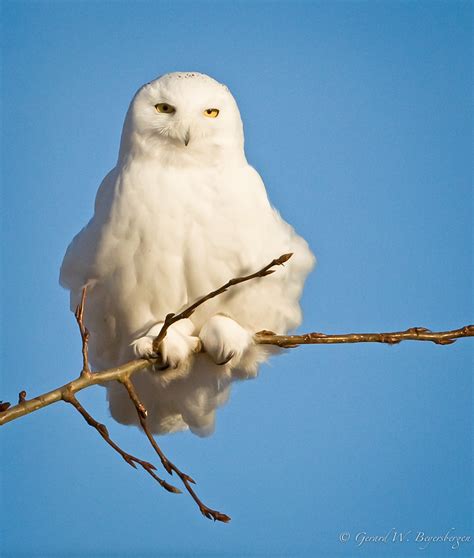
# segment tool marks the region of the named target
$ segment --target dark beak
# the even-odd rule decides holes
[[[184,145],[187,146],[189,144],[190,138],[190,131],[188,130],[185,135],[184,141]]]

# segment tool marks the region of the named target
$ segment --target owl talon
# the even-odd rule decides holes
[[[188,319],[184,319],[172,325],[167,331],[167,334],[161,342],[158,351],[154,350],[153,346],[156,337],[162,329],[163,322],[159,322],[149,329],[146,335],[136,340],[131,344],[134,355],[139,358],[143,358],[158,359],[154,366],[155,370],[160,371],[170,369],[174,370],[187,365],[192,354],[201,350],[201,343],[198,337],[193,336],[194,324]]]
[[[163,362],[160,364],[155,364],[155,370],[159,371],[163,371],[169,369],[170,367],[170,363],[166,361],[167,362]]]
[[[231,351],[228,355],[223,361],[217,362],[215,363],[218,365],[224,365],[228,363],[235,355],[235,351]]]

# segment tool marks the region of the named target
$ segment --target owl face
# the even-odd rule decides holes
[[[140,89],[132,102],[129,112],[130,122],[134,134],[138,134],[142,142],[148,142],[148,146],[165,146],[169,149],[185,151],[200,150],[204,148],[243,146],[243,136],[241,118],[235,101],[226,86],[203,74],[177,72],[171,74],[167,74],[147,84]]]

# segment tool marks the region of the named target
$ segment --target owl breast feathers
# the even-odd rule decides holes
[[[72,310],[77,306],[84,285],[89,287],[84,322],[90,332],[90,360],[95,370],[112,367],[152,352],[152,341],[167,313],[179,311],[230,279],[256,271],[283,253],[294,252],[288,263],[271,275],[238,286],[200,306],[192,317],[172,325],[160,349],[166,369],[150,369],[134,376],[134,383],[149,413],[149,424],[156,434],[188,429],[201,436],[213,432],[216,409],[227,400],[232,380],[256,377],[258,367],[275,349],[252,343],[253,333],[266,328],[284,334],[301,323],[299,300],[305,279],[316,261],[306,243],[270,204],[261,177],[245,160],[242,124],[238,108],[228,88],[209,77],[198,73],[171,73],[143,86],[132,100],[125,121],[117,165],[105,178],[98,190],[93,217],[69,244],[61,269],[60,283],[70,291]],[[111,414],[118,422],[137,425],[136,412],[123,387],[117,384],[107,388]]]

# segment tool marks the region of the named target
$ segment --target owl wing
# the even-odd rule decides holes
[[[193,319],[202,322],[216,312],[224,313],[252,332],[268,329],[283,333],[298,326],[302,320],[299,301],[306,277],[315,264],[315,258],[306,242],[280,215],[270,203],[261,176],[248,165],[228,188],[227,204],[217,208],[215,217],[195,236],[206,238],[207,252],[203,262],[194,261],[187,269],[201,275],[192,282],[200,286],[201,292],[188,282],[188,290],[201,295],[219,286],[228,279],[253,273],[284,253],[294,253],[284,267],[279,267],[269,276],[238,285],[200,308]],[[214,231],[210,233],[205,229],[213,227]],[[212,287],[209,282],[212,276]]]
[[[61,266],[59,280],[60,285],[70,291],[71,297],[71,310],[75,309],[80,298],[81,292],[84,286],[94,282],[96,271],[97,256],[100,250],[101,240],[104,225],[107,218],[106,213],[107,209],[110,205],[115,183],[115,169],[106,175],[99,188],[96,197],[94,215],[88,223],[73,239],[67,249]]]

